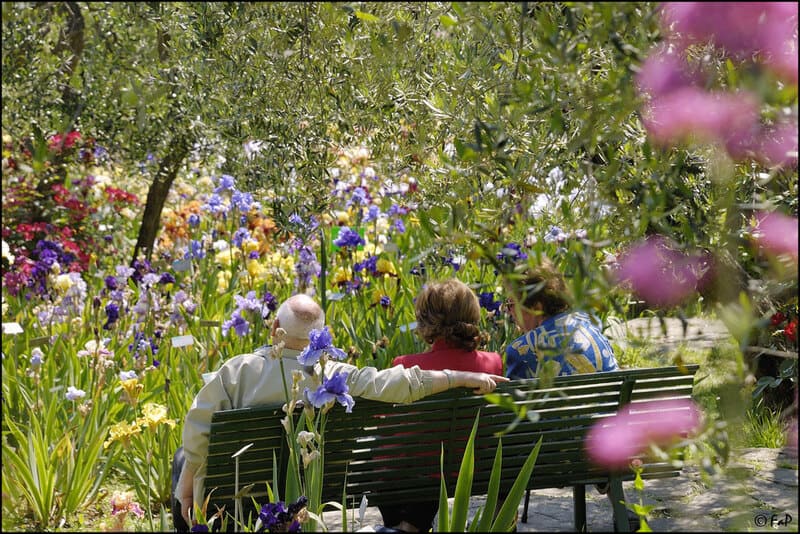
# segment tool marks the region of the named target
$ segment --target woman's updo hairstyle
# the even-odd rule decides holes
[[[441,282],[434,282],[427,284],[416,298],[415,309],[417,324],[416,332],[427,344],[433,344],[435,340],[444,339],[449,345],[469,351],[475,350],[478,346],[480,333],[478,325],[480,318],[480,308],[478,298],[467,285],[456,279],[449,279]]]

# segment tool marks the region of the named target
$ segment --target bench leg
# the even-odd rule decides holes
[[[527,489],[525,495],[523,512],[521,520],[523,523],[527,523],[528,519],[528,512],[530,497],[530,489]]]
[[[627,508],[623,502],[625,499],[621,479],[617,477],[610,477],[609,484],[609,496],[612,503],[614,524],[616,532],[630,532],[630,527],[628,517]]]
[[[574,524],[576,532],[587,532],[586,515],[586,496],[585,485],[577,485],[573,487]]]

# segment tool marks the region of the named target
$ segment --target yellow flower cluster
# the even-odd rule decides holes
[[[118,422],[109,429],[109,439],[104,442],[104,448],[108,448],[113,442],[121,442],[125,448],[129,448],[132,437],[141,434],[142,428],[147,428],[151,431],[155,430],[159,425],[165,424],[174,429],[176,424],[175,420],[167,418],[167,410],[166,406],[153,403],[147,403],[142,408],[142,417],[137,418],[135,422],[131,423],[124,421]]]
[[[224,294],[228,289],[231,278],[231,272],[226,270],[224,271],[217,271],[217,290],[218,294]]]
[[[167,418],[167,410],[166,406],[153,403],[147,403],[142,407],[143,417],[137,419],[137,425],[146,426],[151,430],[155,429],[159,424],[167,424],[170,428],[174,428],[176,424],[175,420]]]
[[[223,266],[230,267],[234,259],[239,259],[242,254],[241,249],[232,247],[218,252],[214,258],[216,263]]]
[[[268,254],[264,256],[264,264],[269,273],[279,277],[288,278],[294,275],[295,261],[294,257],[285,255],[278,251]]]

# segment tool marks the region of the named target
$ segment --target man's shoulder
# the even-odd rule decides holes
[[[242,353],[230,358],[223,363],[222,367],[234,368],[256,364],[261,365],[270,358],[271,346],[262,346],[249,353]]]

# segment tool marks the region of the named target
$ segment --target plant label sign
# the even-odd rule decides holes
[[[15,335],[22,334],[23,330],[20,324],[16,322],[10,322],[8,323],[2,323],[2,333],[5,334]]]
[[[181,336],[176,336],[171,339],[173,347],[180,347],[192,345],[194,342],[192,335],[185,335]]]

